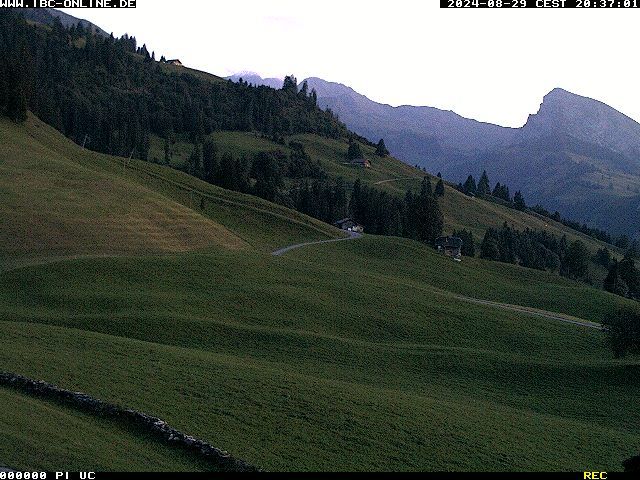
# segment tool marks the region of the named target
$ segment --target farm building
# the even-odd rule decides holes
[[[167,60],[167,63],[172,65],[179,66],[183,66],[182,62],[178,59],[170,59],[172,60]]]
[[[351,161],[351,165],[354,166],[362,168],[371,168],[371,164],[369,160],[362,158],[360,159],[356,159]]]
[[[462,256],[461,251],[463,243],[462,239],[458,237],[441,237],[436,240],[435,244],[439,252],[440,252],[447,256],[455,257],[457,258]]]
[[[348,218],[335,222],[335,226],[345,231],[360,233],[363,233],[364,230],[363,227],[355,222],[351,218]]]

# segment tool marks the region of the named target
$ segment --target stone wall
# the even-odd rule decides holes
[[[176,447],[185,449],[212,464],[215,468],[223,471],[244,472],[250,472],[259,471],[259,469],[203,441],[187,435],[169,426],[165,421],[131,409],[126,409],[91,397],[82,393],[68,391],[42,381],[35,381],[19,375],[0,372],[0,386],[6,386],[29,395],[58,402],[82,411],[94,414],[104,418],[108,418],[124,422],[152,434],[164,442]]]

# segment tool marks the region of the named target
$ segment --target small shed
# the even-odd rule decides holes
[[[335,226],[341,229],[341,230],[358,233],[363,233],[365,229],[350,218],[346,218],[335,222]]]
[[[361,168],[371,168],[371,164],[370,161],[364,158],[359,158],[361,159],[355,159],[351,161],[351,165]]]
[[[458,258],[462,256],[461,249],[462,249],[463,241],[460,237],[441,237],[436,240],[435,244],[438,251],[442,253],[447,256]]]
[[[182,62],[178,59],[170,59],[172,60],[167,60],[167,63],[171,65],[178,66],[183,66]]]

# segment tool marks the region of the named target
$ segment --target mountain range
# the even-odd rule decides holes
[[[306,79],[310,89],[316,89],[320,106],[333,110],[351,130],[373,141],[383,138],[391,153],[408,164],[421,166],[433,173],[439,172],[452,183],[463,182],[470,173],[477,178],[483,170],[487,171],[492,182],[506,183],[512,191],[522,190],[529,204],[540,204],[550,211],[558,211],[565,217],[616,233],[640,237],[640,124],[604,103],[557,88],[545,96],[537,114],[531,116],[522,128],[507,128],[462,117],[454,112],[426,106],[391,106],[375,102],[347,86],[313,77]],[[98,34],[107,35],[105,31],[85,20],[81,20],[54,9],[23,9],[22,14],[30,21],[51,25],[58,19],[65,27],[80,23]],[[277,78],[263,78],[256,74],[244,72],[226,78],[236,82],[241,78],[251,84],[280,88],[283,81]]]
[[[636,237],[640,235],[640,124],[604,103],[557,88],[545,96],[538,112],[530,117],[522,128],[507,128],[462,117],[456,113],[426,106],[393,106],[377,103],[347,86],[315,78],[307,78],[308,87],[316,90],[320,106],[333,110],[350,129],[374,141],[383,138],[390,151],[404,162],[421,166],[432,172],[440,172],[453,183],[462,182],[471,174],[477,177],[486,169],[492,182],[508,183],[512,191],[521,190],[530,204],[538,203],[552,211],[558,210],[566,217],[611,231]],[[277,86],[276,79],[263,80],[257,75],[244,75],[250,83]]]

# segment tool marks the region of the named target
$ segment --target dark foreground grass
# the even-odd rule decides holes
[[[620,469],[621,461],[635,453],[640,443],[640,381],[637,362],[613,360],[600,332],[463,302],[433,288],[436,278],[422,273],[429,268],[451,277],[459,264],[446,263],[426,250],[413,268],[402,258],[417,258],[414,245],[389,239],[371,239],[328,248],[319,245],[281,259],[249,252],[155,258],[78,260],[8,272],[0,283],[2,305],[0,331],[12,348],[0,352],[0,368],[77,389],[163,417],[175,426],[266,469],[543,470]],[[515,293],[532,284],[532,296],[543,304],[548,292],[536,290],[531,278],[513,273],[495,286]],[[473,279],[447,287],[467,294],[497,272],[469,261]],[[584,293],[565,284],[568,305],[585,300]],[[400,262],[393,269],[379,257],[391,248]],[[341,256],[348,250],[351,261]]]
[[[2,437],[0,444],[0,462],[15,469],[30,471],[134,471],[203,471],[212,465],[206,465],[187,453],[165,445],[139,431],[128,429],[125,425],[79,412],[61,405],[23,395],[13,390],[0,387],[0,430]]]

